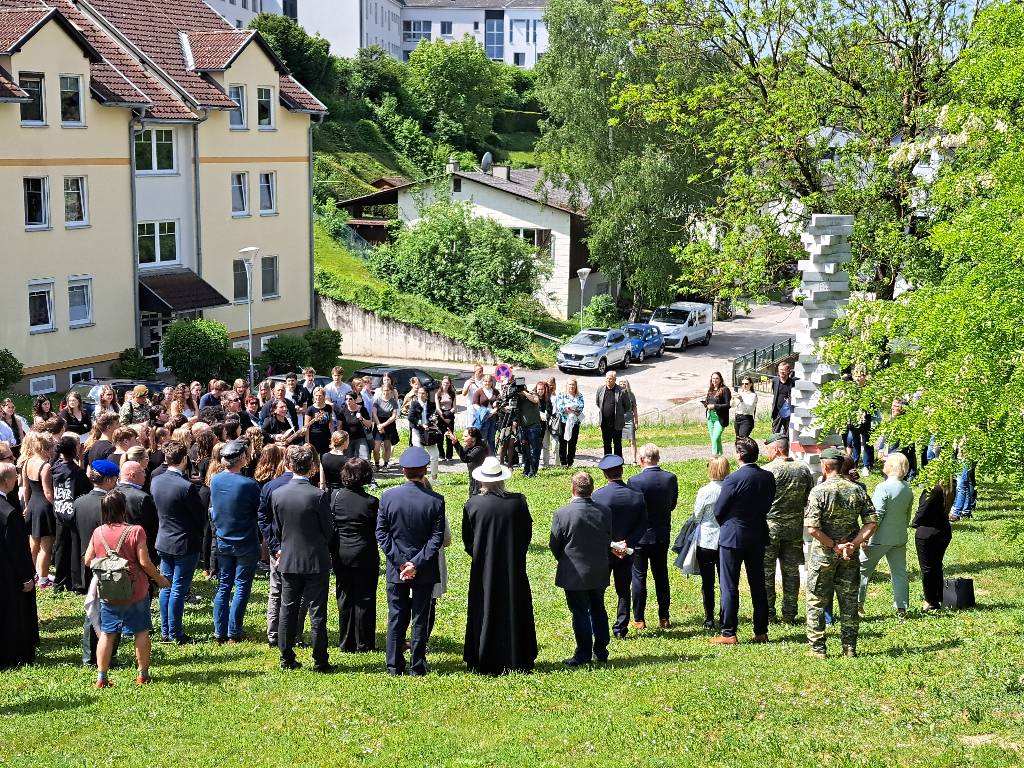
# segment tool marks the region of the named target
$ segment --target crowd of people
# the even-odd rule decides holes
[[[332,573],[340,628],[337,646],[344,652],[374,651],[381,553],[388,607],[386,669],[391,674],[423,675],[439,597],[447,591],[446,549],[453,539],[444,497],[432,490],[439,459],[457,456],[470,467],[470,496],[462,511],[462,543],[471,560],[464,656],[468,669],[487,674],[532,670],[537,656],[536,631],[526,557],[534,523],[527,497],[507,490],[509,451],[521,451],[524,475],[534,475],[547,454],[570,468],[585,403],[572,378],[555,397],[553,380],[528,390],[513,379],[498,384],[480,368],[459,394],[446,377],[435,394],[414,385],[403,403],[387,376],[376,389],[336,368],[327,387],[316,386],[312,369],[277,384],[262,382],[252,396],[246,381],[170,388],[152,404],[145,385],[130,390],[122,406],[104,389],[93,410],[72,395],[57,413],[46,398],[36,398],[31,424],[4,406],[0,460],[0,608],[11,621],[0,635],[0,668],[33,662],[39,640],[36,598],[41,589],[84,594],[82,662],[96,667],[98,688],[111,685],[109,670],[122,635],[134,638],[140,685],[150,681],[151,600],[157,597],[159,642],[192,645],[182,619],[198,571],[217,582],[211,619],[214,641],[228,646],[253,638],[244,624],[254,578],[262,568],[269,578],[265,636],[286,670],[301,667],[295,651],[308,619],[314,671],[329,672],[328,595]],[[689,518],[672,546],[685,573],[700,574],[706,628],[717,646],[738,643],[739,573],[745,568],[753,606],[753,642],[767,642],[771,622],[796,622],[801,563],[806,563],[806,626],[811,653],[824,657],[826,625],[839,618],[843,653],[856,655],[857,629],[868,580],[882,556],[889,562],[895,610],[904,616],[910,606],[906,561],[907,527],[914,527],[926,611],[942,605],[942,559],[951,537],[949,513],[956,497],[949,482],[923,493],[915,515],[906,453],[887,450],[883,481],[869,498],[846,452],[832,448],[821,453],[821,478],[790,456],[787,432],[776,432],[765,443],[769,463],[758,467],[759,448],[747,432],[734,441],[739,468],[733,472],[719,450],[708,463],[709,482],[697,492]],[[576,643],[567,667],[607,661],[610,639],[647,628],[647,576],[652,575],[660,628],[671,627],[668,563],[673,512],[679,501],[677,478],[660,466],[660,450],[650,443],[636,451],[641,471],[625,482],[621,443],[635,435],[636,397],[610,373],[594,398],[606,452],[598,467],[606,482],[596,490],[590,473],[572,474],[569,503],[554,511],[548,547],[556,560],[554,582],[564,590]],[[408,419],[411,446],[401,451],[398,464],[405,482],[375,497],[375,468],[388,467],[399,439],[395,425],[400,416]],[[707,401],[709,429],[719,440],[733,397],[717,375]],[[514,397],[515,445],[502,444],[500,415]],[[455,416],[460,395],[473,402],[472,424],[455,437]],[[610,626],[604,600],[610,583],[617,597],[615,617]],[[782,574],[781,612],[776,614],[776,563]]]

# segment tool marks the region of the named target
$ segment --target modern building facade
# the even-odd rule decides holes
[[[254,17],[262,12],[277,14],[285,14],[285,6],[289,4],[289,0],[205,0],[206,4],[222,16],[229,24],[238,29],[245,28]],[[294,0],[290,3],[294,6]]]
[[[135,347],[162,369],[160,342],[165,328],[177,318],[203,316],[222,321],[240,347],[248,344],[249,283],[240,250],[253,245],[261,249],[250,262],[255,353],[273,335],[307,329],[313,316],[311,210],[311,122],[325,114],[324,106],[297,83],[258,33],[236,30],[199,0],[177,0],[173,5],[149,0],[0,0],[0,215],[6,298],[0,309],[0,346],[10,349],[26,367],[23,388],[34,394],[64,390],[78,380],[104,376],[123,348]]]

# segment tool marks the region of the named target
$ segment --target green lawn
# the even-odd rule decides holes
[[[205,603],[186,612],[186,630],[207,641],[191,648],[156,646],[151,687],[137,688],[128,669],[113,671],[114,689],[94,691],[92,673],[79,667],[80,598],[42,595],[43,643],[38,666],[0,674],[0,764],[14,766],[93,766],[119,764],[151,766],[337,766],[589,766],[621,764],[660,766],[975,766],[1019,765],[1024,733],[1021,625],[1024,579],[1019,548],[999,536],[1007,519],[1022,514],[1019,494],[1005,486],[983,486],[975,521],[958,524],[946,561],[949,573],[975,577],[979,609],[965,613],[914,614],[904,623],[892,618],[887,575],[881,574],[870,590],[858,659],[808,659],[801,628],[773,626],[768,647],[749,644],[749,601],[742,604],[740,646],[713,649],[701,629],[699,581],[672,571],[673,629],[634,634],[612,645],[610,667],[568,672],[559,664],[572,650],[569,618],[562,594],[553,587],[554,562],[545,546],[551,511],[567,497],[568,472],[553,470],[528,483],[517,477],[511,486],[528,492],[536,528],[528,560],[541,648],[536,673],[493,679],[466,674],[461,658],[469,561],[459,545],[459,510],[466,497],[464,476],[447,477],[439,487],[448,500],[456,542],[449,551],[450,592],[439,604],[428,678],[391,680],[384,672],[383,654],[331,655],[341,671],[325,678],[308,671],[280,672],[276,653],[259,642],[223,648],[209,642],[211,583],[196,586]],[[680,524],[705,473],[702,460],[669,467],[680,474],[682,499],[674,524]],[[258,580],[247,618],[247,633],[260,640],[267,581]],[[385,613],[382,599],[377,619],[382,647]],[[332,642],[337,613],[331,605]]]

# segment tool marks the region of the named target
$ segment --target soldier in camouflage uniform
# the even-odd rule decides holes
[[[815,483],[814,476],[808,466],[789,457],[789,439],[783,435],[773,434],[765,441],[769,462],[763,468],[772,473],[776,481],[776,493],[767,517],[769,536],[764,558],[764,574],[770,621],[776,621],[776,561],[780,561],[782,581],[782,619],[787,623],[794,623],[797,612],[800,582],[799,567],[804,562],[803,551],[804,513],[809,494]]]
[[[831,604],[834,595],[838,598],[841,614],[841,636],[844,655],[855,656],[858,630],[859,549],[877,527],[877,517],[866,491],[841,475],[843,452],[833,448],[821,452],[824,481],[812,489],[807,504],[804,522],[812,539],[807,560],[807,634],[812,654],[820,658],[826,656],[824,609]]]

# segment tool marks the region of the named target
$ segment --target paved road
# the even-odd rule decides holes
[[[707,347],[693,346],[683,353],[666,352],[662,358],[651,358],[643,364],[634,364],[626,371],[615,371],[620,378],[627,378],[637,398],[641,418],[646,421],[677,421],[686,416],[700,413],[699,406],[684,406],[685,402],[705,393],[711,374],[717,370],[729,381],[733,359],[757,347],[768,346],[795,334],[800,327],[799,306],[772,304],[753,306],[750,314],[716,323],[711,343]],[[592,416],[594,410],[590,406],[603,379],[595,374],[580,373],[566,374],[553,369],[523,372],[530,387],[540,379],[555,376],[560,389],[571,374],[575,376]],[[433,370],[440,368],[465,375],[472,367],[462,364],[447,365],[415,361],[415,365]],[[397,360],[381,360],[383,364],[410,365],[413,361]]]

